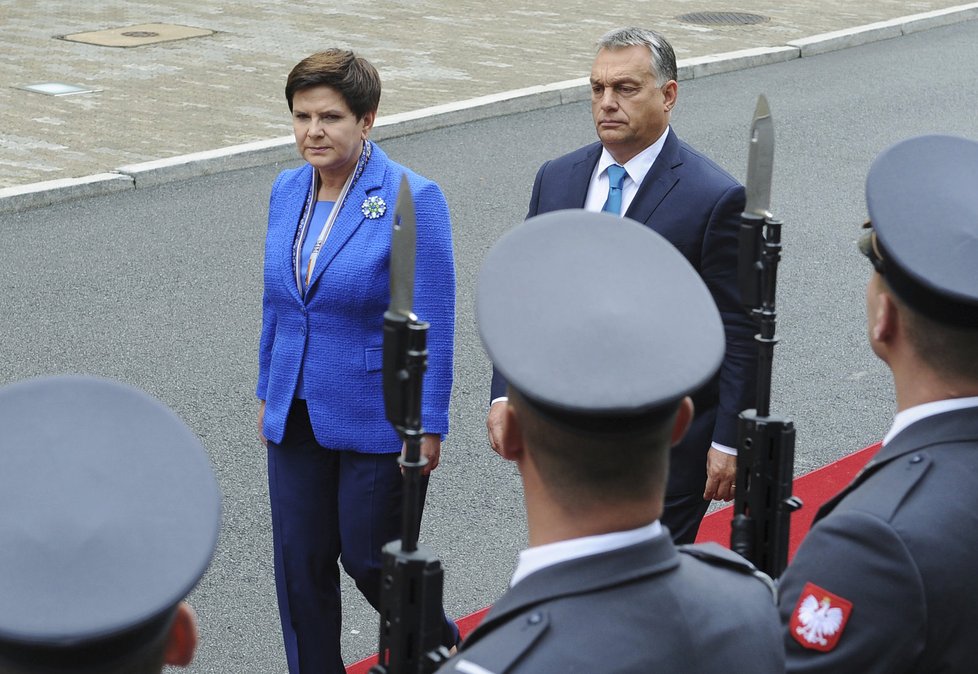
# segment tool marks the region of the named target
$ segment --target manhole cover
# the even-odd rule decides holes
[[[763,23],[769,21],[769,17],[762,15],[750,13],[736,12],[696,12],[680,15],[677,19],[683,22],[712,26],[749,25]]]
[[[206,29],[171,24],[153,23],[128,26],[61,36],[55,36],[65,40],[110,47],[133,47],[203,36],[212,35],[214,31]]]

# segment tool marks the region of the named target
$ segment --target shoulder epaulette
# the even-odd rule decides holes
[[[775,600],[777,596],[776,584],[767,574],[759,570],[749,561],[740,555],[714,542],[699,544],[678,546],[679,552],[692,556],[699,560],[715,566],[719,566],[740,572],[747,575],[752,575],[764,584],[771,592]]]

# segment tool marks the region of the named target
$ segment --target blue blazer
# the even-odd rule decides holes
[[[395,163],[374,144],[371,157],[358,181],[352,188],[316,262],[310,285],[303,297],[297,289],[293,261],[293,243],[314,170],[309,164],[280,173],[272,188],[265,248],[263,310],[256,395],[266,402],[263,431],[269,440],[280,444],[301,368],[311,423],[318,443],[328,448],[371,453],[398,452],[402,443],[384,415],[382,374],[383,315],[389,304],[389,261],[393,216],[402,173],[407,175],[415,205],[417,220],[417,252],[414,312],[431,325],[427,336],[428,366],[423,385],[422,423],[427,433],[447,434],[451,387],[455,305],[455,278],[450,217],[445,197],[436,184]],[[367,197],[381,197],[387,209],[380,218],[367,218],[360,209]]]
[[[726,355],[716,378],[692,396],[697,411],[686,437],[671,451],[669,494],[695,493],[705,487],[705,455],[712,441],[736,448],[738,414],[755,405],[757,348],[753,338],[758,329],[742,308],[737,277],[739,221],[746,199],[744,187],[719,166],[679,139],[670,127],[663,148],[624,215],[648,226],[671,242],[700,274],[718,306],[726,333]],[[545,163],[539,170],[534,183],[527,217],[562,209],[583,208],[591,177],[603,149],[599,142]],[[506,381],[494,371],[491,398],[505,395]]]

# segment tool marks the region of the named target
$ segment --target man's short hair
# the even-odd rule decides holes
[[[890,295],[898,305],[908,339],[919,359],[942,377],[953,380],[967,380],[978,384],[978,328],[955,326],[942,323],[911,308],[891,290]],[[882,276],[884,283],[887,277]]]
[[[675,53],[672,46],[664,36],[654,30],[635,27],[627,27],[613,30],[607,33],[598,40],[597,45],[598,49],[619,49],[634,46],[645,46],[651,51],[651,72],[656,79],[657,85],[661,87],[671,80],[678,80],[678,74]]]
[[[524,441],[529,448],[541,476],[552,489],[551,496],[569,508],[589,507],[596,503],[624,503],[644,501],[663,495],[667,476],[670,442],[676,411],[663,415],[661,420],[642,429],[622,433],[606,432],[588,432],[559,423],[543,414],[517,391],[510,388],[510,402],[518,418]]]

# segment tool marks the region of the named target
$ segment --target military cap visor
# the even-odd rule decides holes
[[[866,183],[867,206],[875,237],[864,239],[863,248],[896,294],[914,309],[942,323],[967,327],[978,327],[978,275],[975,270],[978,259],[978,142],[950,136],[931,135],[913,138],[896,144],[881,153],[871,166]]]
[[[86,377],[53,377],[26,381],[0,389],[0,585],[0,656],[16,659],[18,645],[26,653],[84,652],[93,644],[109,644],[116,649],[134,649],[168,623],[172,610],[203,576],[213,554],[219,531],[220,494],[207,456],[198,439],[177,416],[153,398],[124,384]]]
[[[593,429],[595,420],[628,423],[629,419],[672,410],[677,402],[709,381],[719,367],[725,348],[723,328],[714,301],[696,271],[669,242],[642,224],[603,213],[569,210],[548,213],[528,220],[503,236],[485,257],[478,281],[476,310],[479,332],[489,357],[508,383],[533,403]]]

